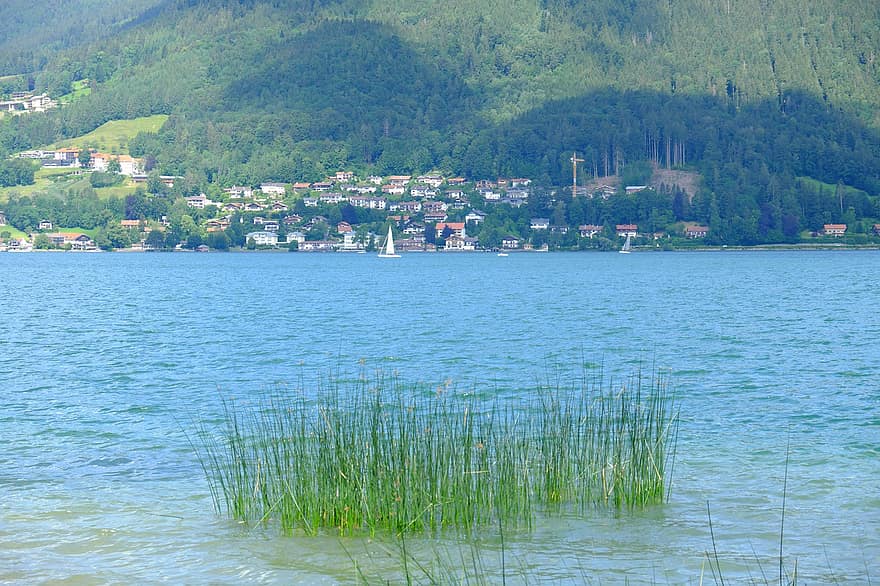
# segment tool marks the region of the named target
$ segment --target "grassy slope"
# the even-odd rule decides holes
[[[108,122],[91,132],[82,136],[62,141],[51,146],[48,148],[71,147],[89,147],[98,149],[99,151],[117,154],[126,154],[128,141],[140,132],[157,132],[169,117],[165,115],[155,115],[131,120],[119,120]]]
[[[72,103],[77,100],[87,96],[91,94],[91,88],[87,79],[72,82],[72,92],[58,97],[59,104],[66,105]]]

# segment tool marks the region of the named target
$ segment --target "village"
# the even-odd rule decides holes
[[[306,252],[362,252],[375,250],[380,244],[384,227],[391,224],[398,252],[548,251],[548,236],[573,234],[577,242],[603,238],[615,248],[629,238],[654,248],[671,235],[661,231],[644,233],[635,222],[611,225],[583,224],[571,227],[547,217],[530,217],[525,229],[502,234],[492,242],[480,242],[480,228],[495,205],[519,209],[528,205],[533,187],[529,178],[468,179],[460,176],[446,177],[439,173],[358,177],[351,171],[339,171],[321,181],[264,182],[256,186],[230,186],[214,193],[180,196],[197,221],[197,233],[189,233],[187,239],[171,243],[165,234],[173,225],[167,214],[157,217],[128,217],[117,220],[128,236],[124,246],[108,246],[84,231],[72,231],[56,225],[51,218],[43,218],[29,231],[16,238],[2,231],[8,220],[0,209],[0,244],[0,251],[64,250],[90,252],[112,249],[129,251],[239,249],[262,250],[282,249]],[[43,168],[69,169],[71,173],[108,173],[121,175],[127,184],[144,187],[151,180],[171,190],[180,177],[144,173],[142,160],[123,154],[110,154],[67,146],[53,150],[26,151],[18,156],[39,162]],[[647,185],[627,186],[596,183],[588,187],[574,185],[570,188],[578,197],[607,199],[617,193],[633,195],[653,187]],[[709,227],[687,223],[678,237],[695,242],[707,237]],[[844,224],[826,224],[820,236],[843,237],[848,227]],[[874,225],[874,235],[880,234],[880,225]],[[221,237],[234,232],[239,238]]]

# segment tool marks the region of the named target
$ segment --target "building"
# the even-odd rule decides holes
[[[708,227],[704,226],[687,226],[685,229],[685,236],[690,239],[694,239],[705,238],[708,233]]]
[[[617,236],[622,237],[634,237],[638,236],[638,226],[635,224],[621,224],[615,226]]]
[[[268,231],[254,231],[256,232],[251,232],[246,235],[246,241],[253,241],[256,246],[277,246],[278,242],[278,237],[277,233]]]
[[[533,230],[548,230],[550,226],[549,219],[545,218],[534,218],[531,220],[530,227]]]
[[[841,237],[845,235],[847,228],[847,224],[823,224],[823,234],[827,236]]]
[[[462,238],[466,236],[465,231],[465,222],[440,222],[435,225],[436,237],[441,238],[448,227],[451,232],[448,237],[456,236]]]
[[[580,225],[578,228],[580,237],[585,238],[589,238],[591,239],[597,235],[597,234],[601,234],[603,230],[603,226],[597,225],[591,225]]]
[[[265,194],[270,195],[281,196],[283,197],[286,193],[286,186],[284,183],[272,182],[266,182],[260,184],[260,190]]]

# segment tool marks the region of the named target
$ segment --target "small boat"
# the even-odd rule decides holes
[[[619,253],[625,254],[629,254],[631,251],[631,236],[628,234],[625,241],[623,246],[619,251]]]
[[[391,226],[389,226],[388,233],[385,242],[381,248],[379,252],[378,257],[383,258],[400,258],[400,255],[395,253],[395,251]]]
[[[500,252],[496,255],[499,257],[507,257],[508,255],[508,253],[504,252]]]

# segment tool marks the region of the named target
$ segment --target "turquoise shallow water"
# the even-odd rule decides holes
[[[329,372],[396,371],[405,381],[444,382],[516,400],[534,392],[536,380],[579,374],[582,366],[621,379],[640,367],[671,373],[682,416],[670,504],[619,517],[603,513],[541,520],[534,532],[506,535],[506,563],[536,583],[687,583],[712,582],[704,555],[712,547],[707,518],[707,502],[726,579],[776,578],[786,446],[790,442],[784,552],[787,568],[797,561],[800,577],[811,583],[880,581],[880,256],[875,252],[721,252],[635,254],[407,255],[391,262],[368,255],[247,254],[60,254],[0,255],[0,583],[335,583],[355,579],[350,554],[376,565],[393,564],[377,543],[356,540],[279,538],[271,532],[249,532],[214,515],[206,483],[185,435],[192,421],[216,421],[223,398],[246,398],[269,389],[318,380]],[[499,545],[487,537],[484,547],[490,558]],[[436,546],[415,540],[414,548]]]

